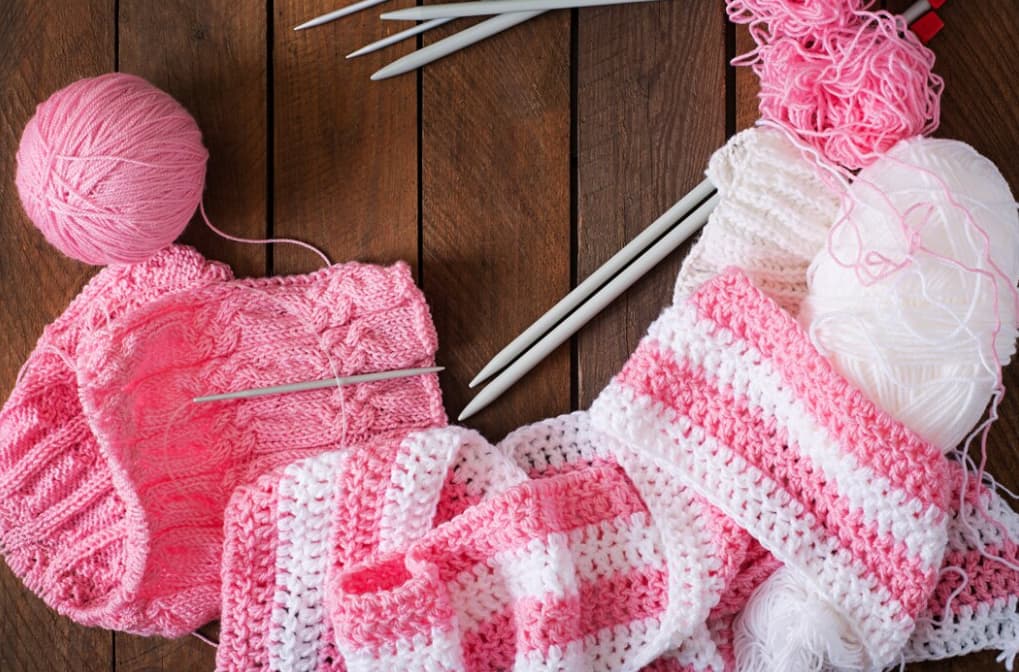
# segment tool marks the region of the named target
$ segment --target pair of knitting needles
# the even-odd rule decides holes
[[[382,80],[412,71],[550,10],[558,9],[658,1],[654,0],[474,0],[467,2],[416,7],[383,14],[381,18],[385,20],[409,20],[425,22],[372,43],[347,55],[348,59],[372,53],[440,26],[457,18],[477,16],[498,15],[426,46],[391,63],[371,75],[371,80]],[[325,24],[386,2],[386,0],[363,0],[322,15],[297,26],[293,30],[302,30]]]

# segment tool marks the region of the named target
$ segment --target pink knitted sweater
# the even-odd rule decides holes
[[[0,416],[0,540],[10,567],[54,608],[82,623],[145,634],[180,635],[218,616],[224,508],[233,489],[301,456],[362,442],[380,433],[445,424],[437,380],[430,375],[292,395],[196,405],[190,399],[201,394],[433,363],[436,341],[427,306],[404,263],[387,268],[358,264],[336,265],[309,275],[258,280],[232,280],[227,269],[186,248],[172,247],[143,264],[105,268],[40,339]]]

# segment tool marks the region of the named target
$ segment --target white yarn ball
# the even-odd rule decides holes
[[[1016,311],[1014,287],[1019,276],[1019,219],[1011,191],[995,165],[963,142],[916,138],[898,143],[887,155],[859,173],[849,190],[826,249],[817,255],[808,272],[809,292],[799,315],[818,348],[830,358],[837,369],[886,411],[945,452],[954,449],[982,416],[998,378],[998,365],[1004,365],[1015,351]],[[1000,321],[1000,330],[992,345],[992,332]],[[984,275],[958,267],[982,269]]]
[[[831,670],[860,672],[869,669],[867,655],[857,635],[853,633],[846,620],[836,609],[813,592],[787,567],[781,567],[757,588],[738,618],[734,628],[734,646],[737,672],[821,672]]]

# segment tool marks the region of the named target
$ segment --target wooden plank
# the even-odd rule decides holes
[[[204,203],[214,225],[235,236],[263,238],[267,231],[267,9],[264,3],[238,3],[227,0],[182,0],[155,3],[142,0],[121,0],[119,14],[119,64],[122,71],[138,74],[171,93],[186,106],[197,119],[210,154]],[[193,636],[174,641],[117,634],[116,639],[117,670],[212,670],[216,651]],[[266,270],[266,247],[229,242],[212,233],[196,216],[183,239],[210,257],[230,263],[238,276],[263,275]]]
[[[570,280],[570,13],[554,12],[539,17],[427,67],[423,73],[422,108],[422,147],[423,287],[429,296],[440,339],[440,362],[448,368],[442,378],[447,408],[453,418],[473,395],[466,385],[488,359],[568,291]],[[484,411],[467,421],[494,440],[519,425],[568,410],[570,398],[569,349],[565,345]],[[426,43],[455,29],[428,36]]]
[[[417,173],[417,90],[414,75],[377,84],[369,80],[371,72],[414,47],[414,40],[360,59],[345,61],[345,54],[394,30],[393,22],[380,22],[375,11],[362,12],[314,29],[296,32],[291,27],[337,7],[336,0],[276,0],[274,16],[274,165],[273,169],[274,235],[302,238],[326,250],[334,261],[358,260],[387,263],[400,259],[417,264],[418,196]],[[274,272],[287,273],[316,269],[321,262],[308,252],[292,246],[276,246]],[[385,7],[413,6],[412,0],[402,0]]]
[[[0,348],[0,393],[5,399],[14,385],[16,375],[46,324],[57,317],[95,269],[63,257],[36,231],[22,211],[14,184],[15,166],[14,159],[22,129],[35,110],[35,106],[53,92],[81,77],[98,75],[114,68],[114,0],[23,0],[0,4],[0,88],[6,93],[0,111],[0,240],[0,285],[3,289],[0,311],[4,325],[4,347]],[[110,632],[84,628],[59,615],[30,593],[4,564],[0,564],[0,670],[110,670],[112,665],[112,638]]]
[[[702,179],[710,154],[724,143],[726,130],[725,81],[725,28],[720,4],[707,2],[687,3],[666,2],[583,10],[579,16],[577,128],[578,278],[589,274]],[[578,337],[579,406],[586,407],[628,358],[653,318],[670,302],[679,263],[688,245],[661,264],[587,326]]]
[[[750,67],[746,66],[729,66],[734,72],[733,80],[735,85],[735,126],[733,130],[737,132],[753,126],[760,117],[758,106],[759,80]],[[729,28],[735,32],[735,49],[733,57],[737,57],[748,53],[753,50],[756,46],[745,25],[733,25]]]

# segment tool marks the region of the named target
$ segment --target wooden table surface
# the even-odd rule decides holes
[[[446,405],[453,417],[470,397],[465,383],[498,349],[700,180],[711,152],[757,118],[753,75],[727,67],[727,61],[748,43],[742,31],[727,25],[720,0],[687,0],[549,13],[414,74],[374,84],[369,73],[415,47],[413,41],[350,63],[343,55],[398,28],[369,11],[309,32],[294,33],[290,26],[335,7],[336,0],[7,0],[0,3],[0,334],[0,391],[6,396],[43,326],[59,315],[95,269],[64,258],[47,244],[22,213],[14,187],[14,156],[21,130],[38,102],[75,79],[115,70],[140,74],[179,98],[197,118],[211,153],[205,202],[214,224],[236,235],[299,237],[320,246],[335,260],[409,261],[416,269],[438,328]],[[968,141],[997,163],[1013,187],[1019,186],[1019,51],[1014,47],[1019,5],[1015,0],[952,2],[941,12],[949,28],[931,44],[947,84],[940,135]],[[518,425],[587,405],[629,355],[650,322],[668,301],[684,247],[643,280],[491,407],[468,422],[494,440]],[[195,637],[169,642],[79,627],[46,607],[0,564],[0,670],[213,670],[214,651]],[[316,260],[301,249],[230,244],[194,223],[183,238],[211,257],[231,263],[239,275],[287,274],[315,269]],[[1019,486],[1015,453],[1019,390],[1012,390],[993,435],[989,468],[1007,486]],[[969,671],[1002,669],[986,654],[909,670]],[[1006,380],[1015,387],[1019,368],[1012,366]],[[426,35],[425,44],[451,29]]]

